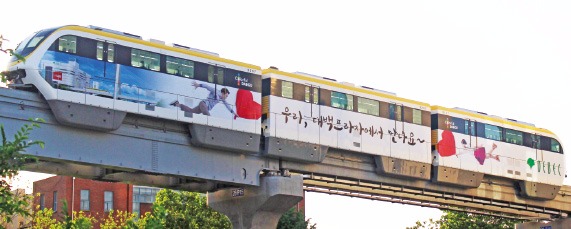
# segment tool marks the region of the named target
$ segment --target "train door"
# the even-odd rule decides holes
[[[405,159],[410,159],[409,151],[406,143],[403,143],[406,134],[404,118],[405,114],[404,113],[404,108],[403,104],[393,103],[389,103],[389,119],[394,120],[394,128],[388,130],[391,140],[391,156],[393,157]]]
[[[207,124],[217,127],[232,129],[234,120],[232,114],[225,110],[225,106],[219,105],[212,108],[208,108],[209,110],[206,115],[207,120]],[[225,71],[225,66],[218,64],[213,63],[208,66],[207,79],[208,82],[213,84],[214,90],[215,95],[219,95],[225,87],[224,83]],[[236,111],[235,103],[230,103],[232,110]],[[228,94],[228,96],[235,96],[237,92],[233,92]],[[204,95],[202,95],[197,98],[204,98]],[[216,100],[216,97],[212,98],[206,98]],[[229,92],[226,87],[225,93]],[[201,93],[206,93],[203,89]],[[217,101],[210,101],[214,103],[217,103]],[[235,100],[228,100],[230,101],[236,101]]]
[[[111,42],[107,41],[97,41],[96,48],[97,46],[96,55],[96,59],[103,62],[103,71],[102,75],[107,84],[113,85],[114,90],[109,93],[113,93],[113,98],[117,99],[118,87],[120,80],[118,72],[118,67],[115,61],[115,44]],[[92,85],[95,87],[98,85]]]
[[[531,173],[525,175],[528,177],[534,177],[534,179],[538,179],[542,171],[542,167],[541,163],[543,160],[543,154],[541,148],[542,141],[541,135],[534,133],[529,133],[523,132],[523,144],[525,151],[525,157],[521,158],[522,164],[527,165],[531,169]],[[531,174],[536,174],[535,176]],[[532,161],[529,160],[532,159]]]
[[[311,143],[320,144],[319,125],[313,125],[314,120],[319,120],[321,114],[320,110],[319,101],[319,86],[310,84],[304,84],[304,102],[302,114],[300,114],[303,122],[299,127],[299,140],[306,141]]]
[[[215,89],[221,89],[222,86],[224,81],[224,66],[216,64],[212,65],[209,65],[208,68],[208,82],[213,83],[215,87]]]
[[[533,152],[535,153],[535,160],[537,168],[537,179],[540,180],[547,180],[548,178],[547,174],[548,174],[549,169],[550,169],[546,162],[544,157],[542,148],[542,144],[546,144],[541,140],[545,140],[542,136],[536,133],[531,135],[532,144],[533,148]]]
[[[334,110],[330,117],[328,117],[329,129],[337,138],[337,146],[340,148],[358,152],[362,151],[361,150],[363,128],[362,123],[363,120],[359,118],[360,114],[356,112],[356,96],[350,93],[334,92],[332,94],[332,105],[334,97],[337,101],[337,104],[333,106],[339,108]],[[343,131],[344,126],[343,121],[346,120],[347,131]]]
[[[403,104],[392,103],[390,104],[389,105],[389,118],[394,121],[394,131],[399,132],[405,131],[404,130],[404,113]]]
[[[464,142],[462,142],[462,144],[469,148],[475,148],[477,144],[476,129],[475,120],[466,119],[464,125],[464,131],[467,136],[467,141],[464,145]]]
[[[308,84],[306,84],[305,89],[305,102],[309,104],[310,104],[310,117],[313,118],[319,118],[320,116],[320,106],[318,105],[319,101],[319,86]]]
[[[541,148],[542,143],[542,139],[541,135],[537,134],[533,134],[532,136],[531,134],[532,140],[532,142],[534,150],[536,156],[536,160],[541,161],[545,160],[544,159],[543,157],[542,146]]]
[[[111,79],[115,79],[115,74],[117,73],[113,70],[115,66],[115,44],[112,43],[107,41],[98,41],[97,44],[97,51],[96,58],[99,60],[103,61],[104,65],[103,76],[106,78]]]

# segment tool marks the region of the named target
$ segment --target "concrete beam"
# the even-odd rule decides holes
[[[104,168],[98,166],[90,165],[74,164],[62,162],[56,162],[38,161],[40,162],[31,163],[23,165],[22,170],[29,171],[51,174],[56,174],[60,175],[77,177],[89,179],[96,179],[100,177],[104,174]]]
[[[280,217],[303,198],[303,178],[299,175],[294,175],[290,177],[276,176],[264,176],[260,177],[260,187],[233,188],[220,190],[216,192],[208,194],[208,205],[214,209],[228,216],[232,223],[234,229],[272,229],[276,228]]]

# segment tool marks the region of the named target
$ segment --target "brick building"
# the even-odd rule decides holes
[[[137,186],[129,184],[117,182],[106,182],[63,176],[56,176],[34,182],[33,187],[33,194],[39,196],[34,199],[34,206],[38,205],[42,208],[50,208],[54,210],[56,218],[61,221],[63,200],[67,201],[68,207],[68,214],[81,211],[98,219],[105,217],[110,210],[116,210],[125,211],[139,215],[151,211],[151,206],[155,199],[156,193],[161,189],[149,187]]]

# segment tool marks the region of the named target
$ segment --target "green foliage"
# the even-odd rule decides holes
[[[127,226],[128,222],[134,220],[136,217],[136,215],[132,213],[128,213],[127,211],[113,210],[111,210],[107,215],[104,219],[103,217],[101,224],[100,222],[100,228],[103,229],[108,229],[123,228]]]
[[[77,211],[71,212],[73,216],[69,215],[67,201],[63,200],[65,201],[62,201],[62,212],[64,216],[64,221],[59,223],[58,222],[56,229],[89,229],[93,227],[92,225],[98,221],[94,218],[90,216],[84,215],[86,214],[82,211],[76,212]]]
[[[422,222],[417,221],[415,227],[407,227],[411,229],[430,228],[453,229],[496,229],[513,228],[515,224],[522,223],[523,220],[510,219],[496,216],[491,216],[458,211],[442,210],[445,212],[440,219],[435,221],[431,219],[427,222]]]
[[[161,206],[157,207],[153,206],[153,212],[148,212],[138,220],[131,219],[127,221],[127,226],[124,228],[131,229],[156,229],[167,228],[163,225],[165,225],[166,214],[166,210]]]
[[[67,202],[63,200],[62,212],[63,220],[61,221],[54,220],[54,213],[52,209],[48,208],[40,210],[38,205],[33,215],[32,224],[25,227],[27,228],[40,229],[91,229],[98,221],[94,217],[86,215],[85,213],[81,211],[72,213],[73,217],[69,214]],[[99,225],[101,229],[133,228],[140,228],[135,226],[129,226],[129,222],[134,225],[136,217],[134,214],[123,211],[115,211],[111,210],[101,221]],[[147,227],[143,226],[142,228],[157,228],[155,227]]]
[[[290,210],[283,215],[282,216],[279,221],[277,227],[279,229],[309,229],[316,229],[316,224],[310,225],[310,219],[306,220],[304,219],[304,215],[302,213],[297,211],[293,208],[290,209]]]
[[[153,206],[153,212],[154,218],[145,218],[148,229],[151,223],[153,224],[159,223],[165,228],[221,228],[231,228],[231,221],[224,215],[215,211],[206,205],[206,197],[198,193],[180,191],[180,192],[164,189],[157,193],[156,200]]]
[[[3,125],[0,125],[0,132],[2,143],[0,147],[0,175],[3,177],[0,180],[0,223],[10,223],[13,215],[29,216],[31,214],[28,209],[28,202],[30,197],[14,195],[11,191],[11,186],[8,181],[18,174],[22,164],[28,161],[34,161],[38,159],[30,155],[22,154],[28,148],[34,145],[39,145],[42,149],[45,144],[41,141],[36,141],[30,140],[29,136],[32,130],[36,128],[40,128],[38,122],[44,122],[40,119],[31,119],[32,124],[25,124],[14,136],[14,140],[9,142]],[[4,227],[0,225],[0,229]]]
[[[50,228],[52,225],[56,225],[57,223],[56,219],[53,218],[53,214],[54,214],[53,210],[50,208],[45,208],[40,210],[39,204],[36,208],[36,210],[33,215],[31,228],[36,229]]]

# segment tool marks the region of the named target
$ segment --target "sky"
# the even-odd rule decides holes
[[[263,68],[274,66],[285,72],[299,71],[394,92],[401,97],[448,107],[460,107],[532,123],[539,127],[549,129],[558,135],[564,148],[571,147],[571,133],[567,110],[571,102],[571,1],[361,1],[295,1],[177,1],[165,0],[154,3],[142,1],[101,1],[78,4],[74,1],[53,0],[49,1],[30,0],[23,4],[18,1],[4,1],[0,4],[3,10],[0,20],[0,33],[11,42],[4,42],[4,48],[14,48],[20,41],[36,30],[63,25],[94,25],[219,53],[221,57],[258,65]],[[323,194],[307,193],[306,198],[306,216],[320,228],[403,228],[414,225],[416,221],[440,217],[440,210]],[[6,63],[7,55],[0,55],[0,63]]]

